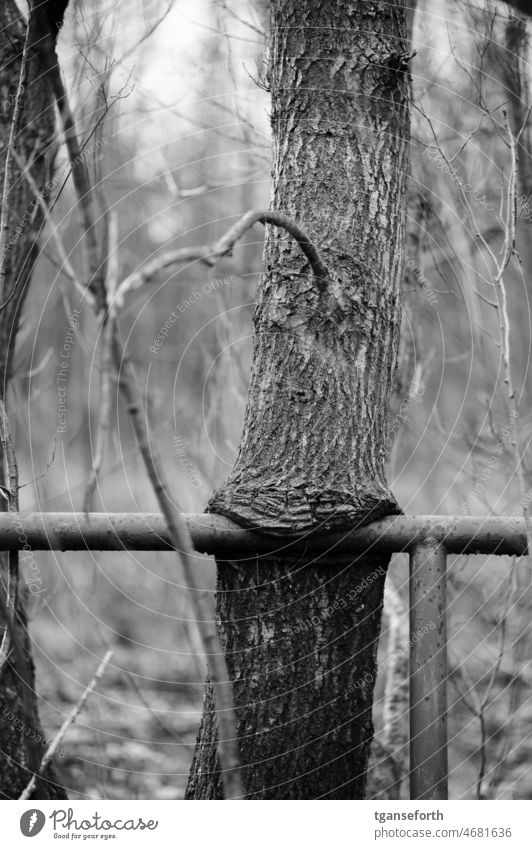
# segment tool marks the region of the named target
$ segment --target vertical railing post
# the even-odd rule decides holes
[[[447,670],[446,597],[446,549],[438,540],[428,538],[413,546],[410,552],[410,793],[412,799],[440,800],[448,798],[447,783],[447,697],[446,692]]]

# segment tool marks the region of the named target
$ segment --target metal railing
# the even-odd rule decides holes
[[[447,716],[446,563],[448,554],[526,555],[527,551],[525,523],[521,517],[499,517],[393,516],[347,532],[322,534],[314,532],[290,541],[261,534],[242,528],[224,517],[207,514],[190,514],[185,517],[197,552],[238,559],[267,554],[356,554],[364,552],[408,552],[410,561],[409,597],[410,613],[410,634],[424,633],[422,640],[410,640],[410,795],[412,799],[439,800],[448,798],[447,777]],[[164,519],[158,514],[112,513],[0,513],[0,550],[123,550],[172,551]],[[437,628],[426,628],[433,622]]]

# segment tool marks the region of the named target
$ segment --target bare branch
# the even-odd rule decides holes
[[[119,285],[113,304],[113,310],[117,311],[123,306],[125,294],[149,283],[161,271],[165,268],[185,262],[199,261],[212,268],[221,257],[231,254],[233,247],[246,231],[257,223],[270,224],[284,229],[296,240],[309,261],[319,290],[324,292],[329,274],[328,270],[322,261],[316,248],[308,236],[299,225],[282,212],[274,210],[269,211],[251,210],[244,215],[212,246],[187,247],[168,252],[146,264],[141,270],[130,275]]]
[[[506,225],[503,246],[494,281],[494,287],[497,294],[501,352],[504,377],[510,411],[514,424],[510,434],[510,443],[513,451],[521,498],[521,503],[527,536],[528,552],[532,551],[532,520],[525,475],[525,468],[520,436],[519,412],[512,375],[511,360],[510,320],[509,316],[507,291],[504,277],[507,268],[514,254],[517,223],[517,183],[518,179],[517,166],[517,142],[508,121],[506,113],[504,113],[505,123],[511,157],[511,165],[506,200]]]
[[[96,313],[104,310],[105,337],[112,355],[119,382],[119,387],[125,400],[141,455],[150,481],[167,525],[171,542],[183,566],[186,583],[190,590],[190,600],[193,607],[216,696],[216,709],[219,727],[218,753],[221,766],[225,797],[230,800],[244,796],[240,770],[240,763],[231,683],[211,612],[196,581],[192,561],[194,553],[191,537],[182,514],[170,495],[162,464],[149,440],[147,416],[132,364],[124,352],[113,312],[107,309],[108,295],[112,298],[117,272],[116,250],[111,250],[112,257],[108,265],[107,279],[94,275],[95,252],[93,242],[95,231],[88,173],[82,160],[76,161],[76,152],[79,148],[72,114],[62,85],[56,61],[53,77],[59,79],[60,109],[65,119],[64,126],[68,129],[67,147],[74,174],[77,166],[81,167],[81,177],[73,180],[82,215],[85,237],[89,242],[88,257],[91,289],[94,293]],[[244,226],[230,228],[235,240],[258,218],[249,223],[249,212]],[[227,234],[219,243],[222,253],[228,253],[233,245],[227,242]],[[299,229],[291,226],[298,236],[305,237]],[[101,265],[97,273],[101,275]]]
[[[72,175],[80,212],[84,236],[83,245],[86,253],[89,283],[89,288],[96,299],[99,310],[104,310],[106,306],[105,286],[101,264],[96,230],[92,188],[89,175],[77,136],[74,119],[62,80],[53,38],[47,37],[45,33],[35,44],[40,56],[44,72],[52,88],[57,105],[64,137],[72,169]]]
[[[14,144],[17,133],[21,110],[22,97],[24,92],[24,82],[26,71],[29,35],[29,27],[26,27],[26,31],[20,68],[20,72],[10,127],[8,144],[6,154],[0,211],[0,302],[4,301],[4,294],[7,256],[9,228],[9,206],[12,183],[12,164],[11,160],[14,153]]]
[[[224,11],[227,15],[231,17],[239,23],[255,32],[262,40],[264,37],[264,30],[258,27],[249,21],[248,21],[237,15],[235,11],[229,8],[225,0],[218,0],[218,4]]]
[[[163,12],[160,18],[155,21],[151,26],[134,45],[123,54],[117,64],[122,62],[136,51],[141,45],[147,41],[166,19],[174,6],[174,0],[170,0],[170,1],[167,7]]]
[[[158,456],[155,446],[150,442],[146,415],[133,366],[124,353],[114,318],[110,316],[109,323],[113,329],[112,335],[114,363],[119,376],[119,385],[124,397],[144,464],[162,513],[166,521],[171,542],[182,564],[186,583],[190,591],[190,598],[215,694],[219,733],[218,738],[218,751],[226,800],[242,798],[244,794],[240,771],[240,760],[236,732],[236,718],[233,705],[232,689],[224,655],[219,642],[214,621],[203,591],[197,584],[193,558],[197,557],[190,534],[183,515],[171,497],[163,470],[163,465]]]
[[[2,501],[0,508],[1,512],[10,512],[18,508],[17,473],[17,468],[8,418],[3,399],[0,397],[0,455],[1,459],[0,478],[0,497]],[[2,580],[2,588],[5,592],[5,600],[0,592],[2,609],[5,619],[5,625],[0,642],[0,671],[7,661],[16,636],[14,625],[10,627],[15,618],[18,574],[18,561],[13,552],[1,552],[0,558],[5,562],[7,581]],[[21,676],[25,663],[23,652],[19,659],[21,666]]]
[[[441,146],[432,121],[423,108],[414,104],[415,109],[418,111],[427,123],[429,127],[434,140],[435,146],[438,152],[451,172],[453,179],[459,188],[463,203],[469,215],[471,221],[476,230],[477,236],[496,268],[497,266],[497,258],[477,224],[476,218],[467,194],[464,190],[463,183],[460,179],[453,164],[453,161],[448,158]]]
[[[261,46],[261,41],[254,39],[247,38],[243,36],[231,35],[222,31],[203,22],[197,21],[183,15],[184,19],[188,22],[194,25],[211,32],[219,36],[224,36],[233,40],[247,42],[257,46]],[[260,37],[263,37],[262,32]]]
[[[43,214],[44,219],[48,225],[61,262],[61,270],[66,276],[80,291],[83,295],[90,294],[79,279],[68,257],[65,247],[51,218],[50,210],[31,173],[30,167],[24,161],[14,150],[13,155],[23,175],[34,193],[36,199]]]
[[[20,796],[19,800],[25,800],[30,798],[34,790],[38,776],[42,774],[52,759],[64,736],[68,729],[75,721],[82,709],[89,695],[93,691],[104,672],[113,655],[113,651],[107,651],[104,657],[100,663],[92,679],[73,709],[63,723],[44,755],[38,769]]]
[[[91,509],[99,474],[104,460],[105,446],[110,424],[112,401],[113,338],[114,328],[108,312],[103,315],[101,332],[102,342],[100,389],[100,399],[95,453],[85,493],[83,509],[85,513],[89,513]],[[107,217],[108,243],[108,256],[106,266],[106,290],[108,298],[112,302],[118,278],[117,257],[118,229],[116,215],[112,210]]]

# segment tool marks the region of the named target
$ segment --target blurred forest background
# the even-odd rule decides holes
[[[410,12],[412,27],[413,124],[403,331],[389,477],[404,512],[414,514],[516,514],[522,511],[510,441],[515,425],[507,406],[499,342],[499,312],[493,305],[495,268],[486,245],[497,254],[505,238],[504,208],[512,165],[507,131],[519,132],[517,258],[506,273],[521,442],[526,447],[532,432],[531,396],[532,188],[530,125],[530,42],[526,26],[501,3],[421,1]],[[120,231],[115,259],[123,278],[148,258],[179,246],[213,243],[245,210],[268,207],[270,179],[269,101],[266,76],[268,3],[176,0],[73,0],[59,42],[60,60],[100,203],[115,210]],[[43,726],[51,736],[80,695],[108,646],[116,653],[98,689],[63,742],[57,766],[72,798],[180,798],[183,794],[202,706],[204,671],[198,637],[183,582],[171,554],[38,553],[31,569],[39,590],[30,593],[30,612]],[[251,359],[252,312],[261,268],[262,234],[260,224],[212,271],[196,263],[159,275],[154,283],[126,296],[119,328],[150,404],[150,437],[160,446],[178,504],[186,512],[202,512],[211,490],[227,476],[237,453]],[[532,794],[532,668],[529,661],[532,600],[529,563],[508,558],[450,557],[450,798],[530,798]],[[99,399],[100,348],[91,307],[73,292],[47,227],[19,335],[10,405],[20,467],[22,511],[81,511],[94,442]],[[381,642],[375,719],[377,732],[369,795],[407,795],[406,702],[402,701],[392,724],[386,688],[402,693],[407,651],[407,557],[398,555],[392,563]],[[100,511],[156,511],[156,505],[123,410],[118,406],[94,505]],[[80,230],[66,153],[59,149],[52,218],[73,265],[80,267]],[[63,425],[58,415],[58,377],[68,344],[67,413]],[[214,587],[213,563],[197,557],[204,587]]]

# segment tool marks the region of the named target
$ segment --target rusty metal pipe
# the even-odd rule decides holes
[[[186,520],[197,552],[230,557],[234,560],[270,553],[284,554],[335,555],[365,552],[395,552],[408,551],[428,538],[444,544],[448,553],[525,555],[527,550],[524,520],[519,517],[392,516],[362,527],[343,532],[323,533],[319,529],[290,540],[259,533],[239,526],[227,518],[211,514],[188,514]],[[0,549],[65,550],[133,550],[158,551],[171,550],[164,520],[160,514],[135,513],[0,513]]]

